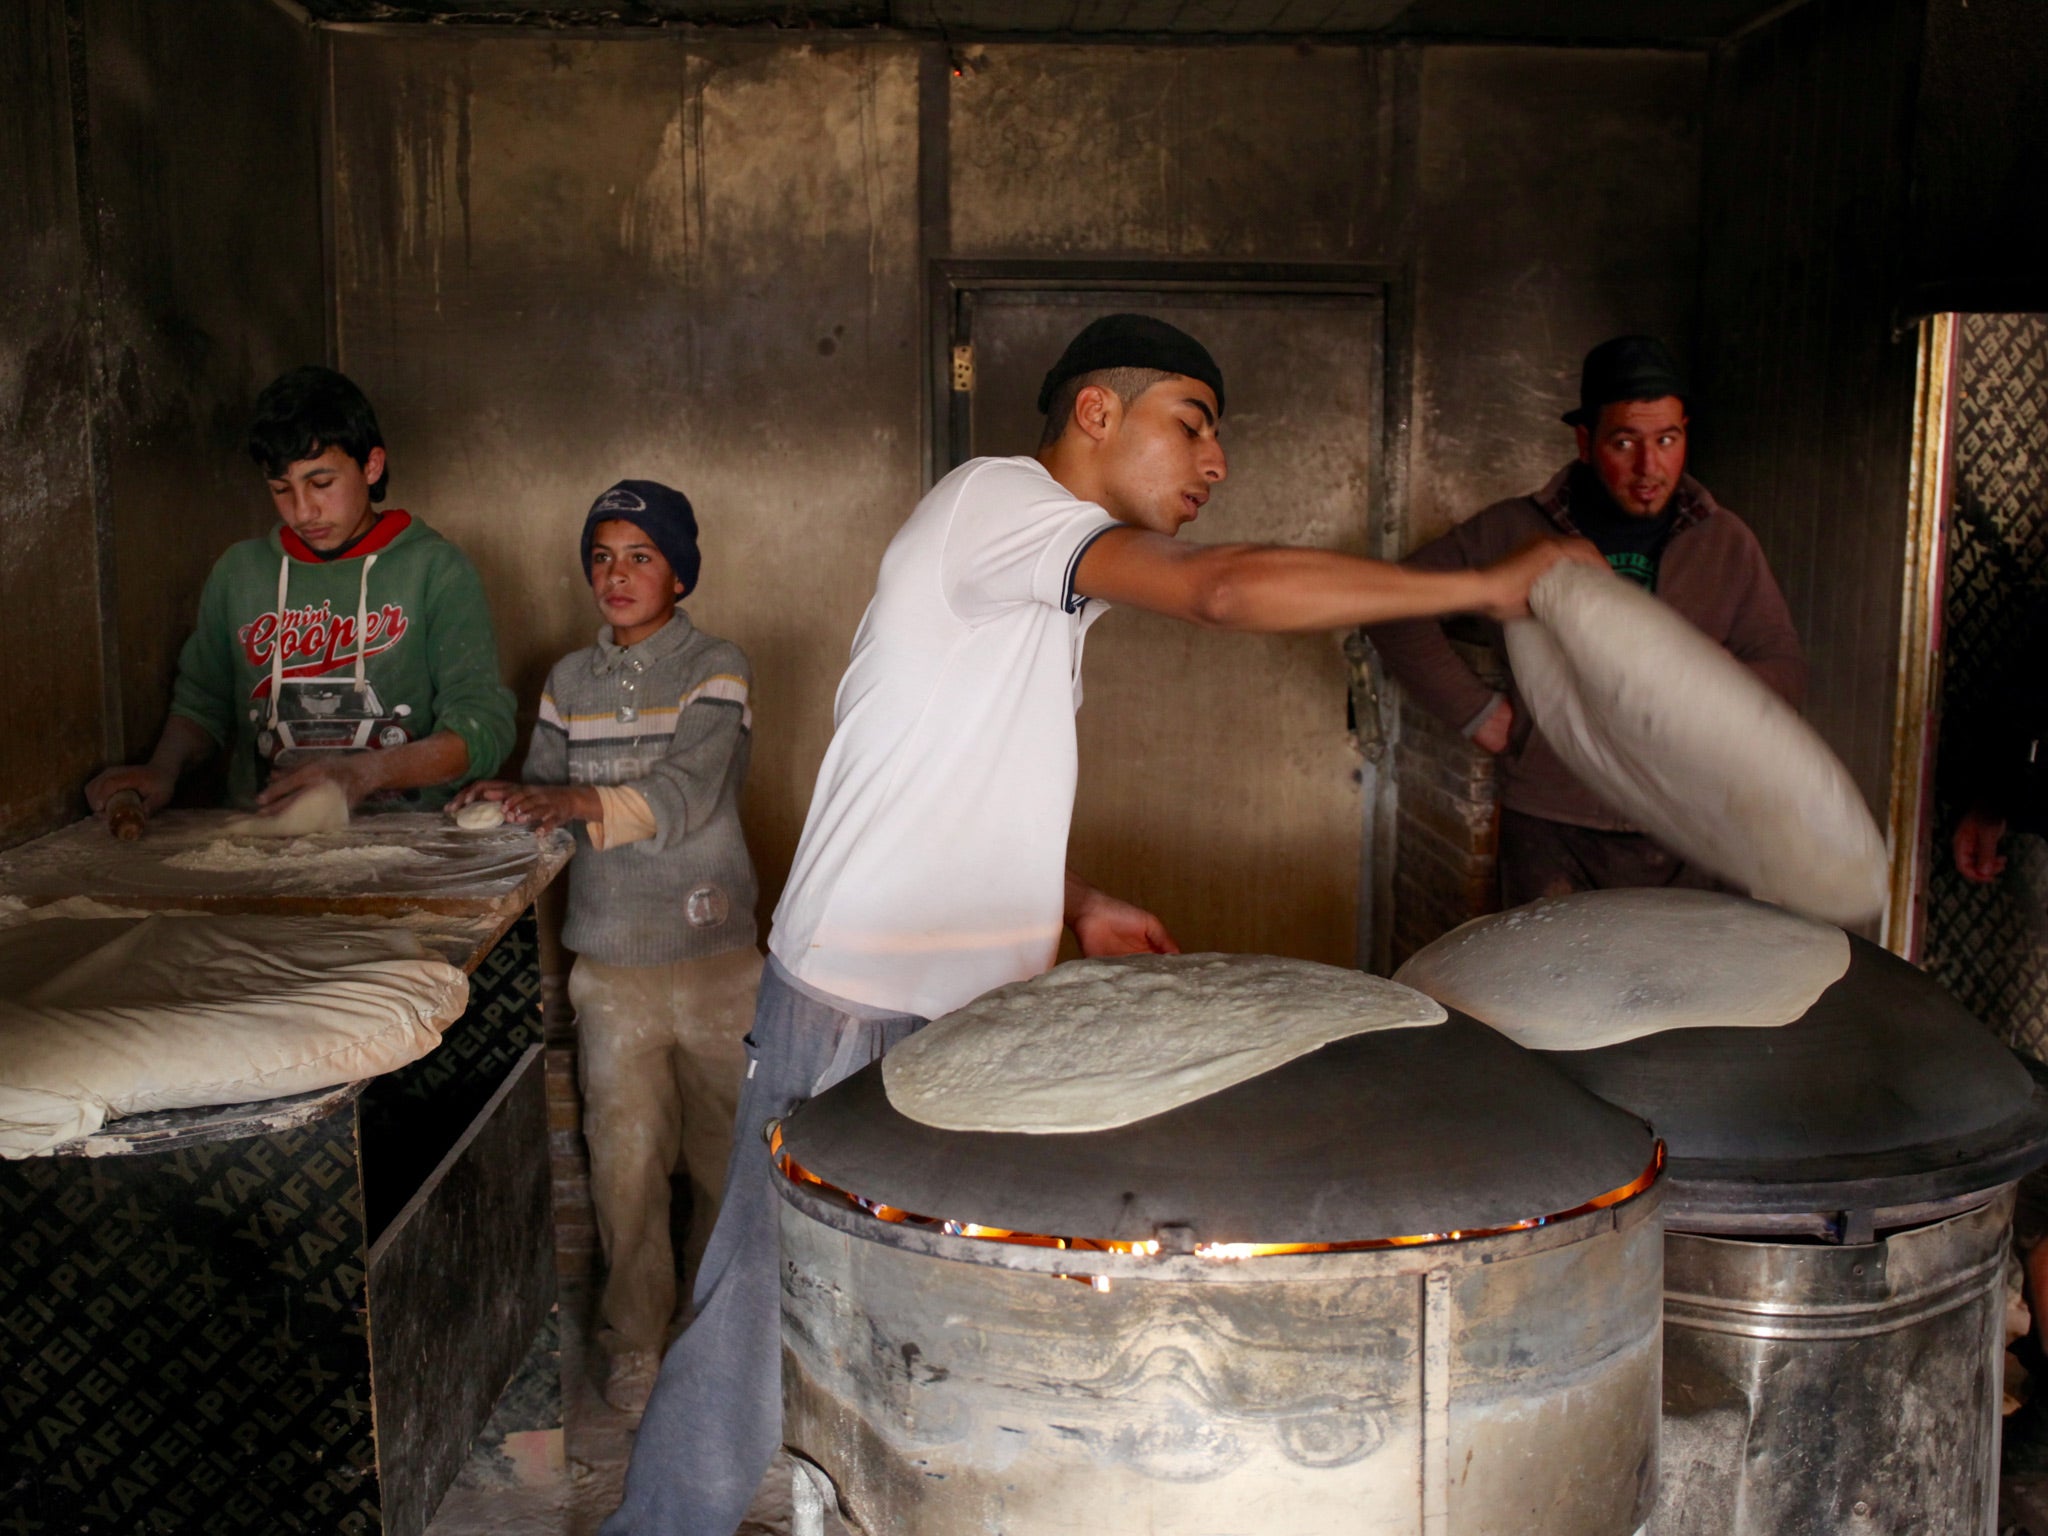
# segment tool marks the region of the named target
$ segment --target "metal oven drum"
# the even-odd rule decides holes
[[[1996,1530],[2000,1387],[2006,1306],[2004,1271],[2013,1198],[2009,1189],[1959,1215],[1853,1246],[1787,1244],[1669,1233],[1666,1256],[1664,1472],[1653,1536],[1779,1536],[1783,1533],[1990,1533]]]
[[[781,1141],[785,1438],[830,1476],[849,1515],[872,1536],[1140,1530],[1160,1536],[1631,1536],[1648,1517],[1655,1493],[1660,1395],[1661,1149],[1639,1120],[1613,1112],[1498,1035],[1456,1015],[1445,1025],[1346,1040],[1225,1093],[1119,1130],[1080,1136],[969,1135],[936,1131],[895,1114],[872,1067],[791,1116]],[[1294,1244],[1230,1241],[1232,1236],[1305,1238]]]
[[[1651,1536],[1921,1536],[1933,1532],[1990,1536],[1996,1529],[2004,1267],[2015,1180],[2048,1156],[2048,1096],[2015,1057],[1922,971],[1854,937],[1850,969],[1800,1019],[1779,1029],[1696,1028],[1549,1059],[1581,1086],[1650,1120],[1666,1141],[1665,1472]]]

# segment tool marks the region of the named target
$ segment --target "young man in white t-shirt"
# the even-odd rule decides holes
[[[991,989],[1049,969],[1065,923],[1087,956],[1178,949],[1157,917],[1091,888],[1063,867],[1078,764],[1074,723],[1085,632],[1110,604],[1124,603],[1206,626],[1255,632],[1320,630],[1467,611],[1518,617],[1533,579],[1559,557],[1601,563],[1589,546],[1546,540],[1491,568],[1435,574],[1323,550],[1243,545],[1181,546],[1173,540],[1227,473],[1217,429],[1225,401],[1221,371],[1196,340],[1155,318],[1120,314],[1084,328],[1046,378],[1039,402],[1048,426],[1036,457],[974,459],[938,482],[890,543],[836,700],[836,725],[770,939],[725,1193],[695,1291],[696,1320],[670,1351],[635,1445],[624,1501],[603,1536],[732,1536],[781,1438],[776,1213],[765,1127],[924,1024]]]

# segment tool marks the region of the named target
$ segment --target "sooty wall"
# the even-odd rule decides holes
[[[0,676],[12,737],[0,774],[0,845],[41,833],[82,811],[81,785],[99,764],[146,752],[162,720],[176,654],[210,563],[229,540],[265,530],[272,514],[238,447],[255,392],[281,368],[323,356],[324,317],[315,35],[264,0],[200,0],[171,7],[140,0],[23,0],[0,14],[0,333],[0,414],[9,438],[0,474]]]
[[[339,360],[379,401],[404,502],[465,546],[490,585],[510,677],[529,711],[548,663],[595,630],[572,547],[582,508],[618,475],[670,476],[697,500],[705,523],[706,576],[692,615],[750,650],[757,672],[757,739],[747,817],[770,904],[785,873],[830,727],[831,699],[884,544],[924,486],[925,256],[1369,263],[1388,280],[1386,504],[1396,515],[1412,485],[1413,522],[1378,534],[1398,549],[1496,497],[1529,489],[1569,448],[1558,424],[1584,347],[1625,326],[1690,338],[1702,58],[1689,54],[1527,49],[1173,48],[988,45],[954,56],[934,45],[854,38],[461,36],[383,30],[325,34],[333,112],[334,265]],[[1181,842],[1171,785],[1161,785],[1153,843]],[[1332,644],[1327,719],[1342,733],[1344,670]],[[1221,730],[1210,751],[1257,755],[1256,734]],[[1163,723],[1182,702],[1166,678],[1143,705]]]
[[[0,846],[57,825],[104,748],[96,535],[90,456],[91,366],[83,234],[78,213],[67,38],[63,8],[56,0],[26,0],[0,10],[0,171],[0,390],[0,423],[9,447],[0,457],[0,687],[11,715],[7,749],[0,757]]]

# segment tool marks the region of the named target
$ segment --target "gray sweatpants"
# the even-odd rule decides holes
[[[634,1443],[622,1503],[602,1527],[601,1536],[733,1536],[781,1441],[778,1198],[764,1128],[809,1098],[874,1060],[927,1021],[913,1016],[858,1017],[807,996],[792,987],[772,958],[762,976],[719,1215],[694,1288],[695,1320],[669,1349]]]
[[[676,1261],[670,1239],[670,1179],[679,1166],[689,1180],[691,1203],[685,1257],[688,1275],[699,1274],[723,1190],[739,1093],[747,1066],[743,1038],[753,1017],[763,957],[751,944],[724,954],[652,966],[611,966],[577,955],[567,986],[576,1014],[578,1062],[592,1200],[607,1270],[598,1316],[606,1352],[661,1349],[676,1306]]]

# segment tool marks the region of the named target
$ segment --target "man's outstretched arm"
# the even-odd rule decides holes
[[[1580,541],[1542,539],[1492,566],[1469,570],[1419,570],[1328,550],[1262,545],[1184,545],[1167,536],[1135,528],[1115,528],[1087,548],[1075,573],[1074,589],[1080,595],[1151,611],[1207,627],[1248,632],[1301,632],[1344,629],[1366,624],[1474,611],[1502,621],[1525,615],[1530,585],[1559,558],[1605,565],[1595,549]]]
[[[1510,746],[1515,722],[1510,702],[1453,647],[1442,624],[1434,619],[1409,619],[1371,626],[1368,635],[1388,670],[1409,697],[1485,751],[1501,753]],[[1518,531],[1503,508],[1491,508],[1455,526],[1403,559],[1406,568],[1429,571],[1472,570],[1486,563],[1479,550],[1508,551],[1530,536],[1526,524]]]

